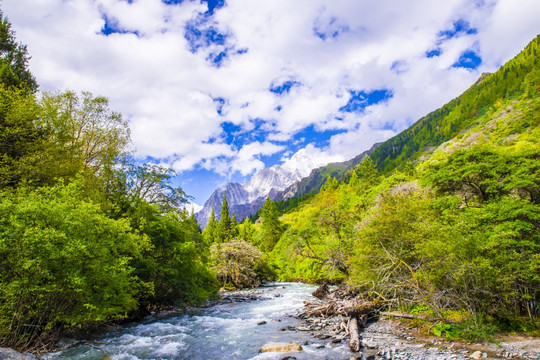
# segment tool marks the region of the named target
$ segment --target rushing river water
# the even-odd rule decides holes
[[[108,332],[63,351],[44,355],[45,359],[59,359],[101,360],[109,356],[112,360],[159,359],[281,359],[288,355],[299,359],[349,359],[352,355],[346,343],[334,344],[316,338],[308,332],[300,331],[279,331],[289,326],[300,327],[300,321],[291,316],[302,308],[304,300],[312,299],[313,286],[293,283],[276,283],[264,289],[262,295],[269,298],[251,301],[216,305],[208,308],[191,310],[188,314],[162,319],[152,319]],[[302,345],[304,351],[289,353],[259,353],[259,349],[268,342],[293,342]],[[263,320],[267,323],[258,326]]]

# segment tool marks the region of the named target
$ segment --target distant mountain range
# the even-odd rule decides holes
[[[293,157],[282,165],[275,165],[269,168],[266,168],[256,173],[247,184],[229,183],[216,189],[210,197],[205,203],[202,210],[197,213],[196,217],[201,227],[205,227],[210,217],[212,206],[214,206],[214,210],[217,218],[219,218],[223,196],[225,193],[231,212],[235,212],[238,222],[250,216],[260,209],[267,196],[275,200],[278,194],[310,174],[313,169],[321,165],[310,158],[304,149],[296,153]]]
[[[318,163],[311,159],[304,149],[299,150],[293,157],[282,165],[275,165],[257,172],[247,184],[229,183],[218,188],[205,203],[202,209],[195,215],[202,228],[206,228],[213,205],[216,218],[219,219],[223,195],[226,195],[230,211],[235,213],[236,217],[239,222],[256,213],[262,207],[267,195],[273,200],[284,200],[313,192],[318,192],[328,176],[339,178],[349,169],[360,163],[363,157],[372,153],[379,144],[375,144],[371,149],[346,162],[331,163],[326,165]]]

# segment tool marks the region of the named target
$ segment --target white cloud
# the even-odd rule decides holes
[[[538,19],[538,14],[540,14],[540,2],[536,0],[499,0],[493,6],[492,14],[486,19],[479,33],[481,55],[485,60],[487,69],[492,72],[520,51],[536,36],[540,33],[540,23]]]
[[[2,8],[13,24],[19,40],[29,45],[31,70],[44,90],[87,90],[110,98],[112,108],[123,113],[132,124],[132,136],[140,158],[149,156],[170,164],[180,172],[199,167],[230,175],[235,172],[245,176],[263,167],[265,157],[286,151],[293,135],[312,124],[318,130],[342,129],[348,131],[333,136],[327,148],[309,148],[317,157],[345,160],[405,128],[418,118],[458,95],[475,81],[482,71],[492,71],[516,54],[540,31],[537,15],[540,11],[539,0],[432,1],[428,0],[403,1],[339,0],[276,0],[270,1],[230,0],[210,18],[203,19],[199,14],[207,8],[198,1],[185,1],[177,5],[168,5],[156,0],[138,0],[130,4],[122,0],[19,0],[2,2]],[[349,100],[349,90],[371,91],[388,88],[394,96],[386,102],[369,107],[362,113],[342,114],[339,110]],[[183,32],[188,22],[204,24],[201,29],[213,28],[226,35],[223,44],[205,45],[193,54]],[[241,132],[268,132],[265,139],[245,140],[244,144],[228,144],[220,124],[226,121],[239,126]],[[467,49],[474,49],[483,59],[482,65],[474,70],[451,67]],[[440,36],[441,31],[453,29],[457,20],[463,20],[478,31],[446,39]],[[269,91],[269,87],[287,80],[299,82],[289,92],[279,96]],[[206,58],[223,50],[229,51],[220,68],[211,65]],[[109,24],[131,33],[101,35],[106,18]],[[425,52],[439,48],[441,54],[428,59]],[[225,99],[221,114],[216,98]]]
[[[243,146],[233,158],[230,166],[232,171],[237,171],[244,176],[252,173],[253,169],[260,170],[265,167],[264,163],[259,158],[260,155],[267,156],[272,155],[284,149],[284,146],[280,146],[269,142],[254,142]]]

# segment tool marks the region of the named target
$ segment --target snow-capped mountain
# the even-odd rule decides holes
[[[229,183],[218,188],[205,203],[203,209],[196,214],[197,220],[203,229],[208,223],[213,203],[216,218],[219,218],[223,196],[225,193],[231,211],[235,213],[238,221],[241,221],[254,213],[261,208],[267,196],[273,199],[278,192],[282,191],[310,174],[311,170],[325,164],[317,163],[310,158],[305,149],[299,151],[282,165],[275,165],[269,168],[266,168],[256,173],[247,184]]]
[[[251,179],[244,187],[249,194],[249,203],[261,197],[265,198],[273,191],[280,191],[284,189],[303,178],[309,175],[312,169],[322,165],[314,162],[306,153],[305,148],[297,152],[294,156],[282,165],[275,165],[269,168],[265,168],[254,175]]]

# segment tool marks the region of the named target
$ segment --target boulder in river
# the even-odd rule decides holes
[[[303,350],[302,346],[298,344],[292,343],[285,343],[269,342],[262,347],[260,351],[263,352],[282,352],[301,351]]]

